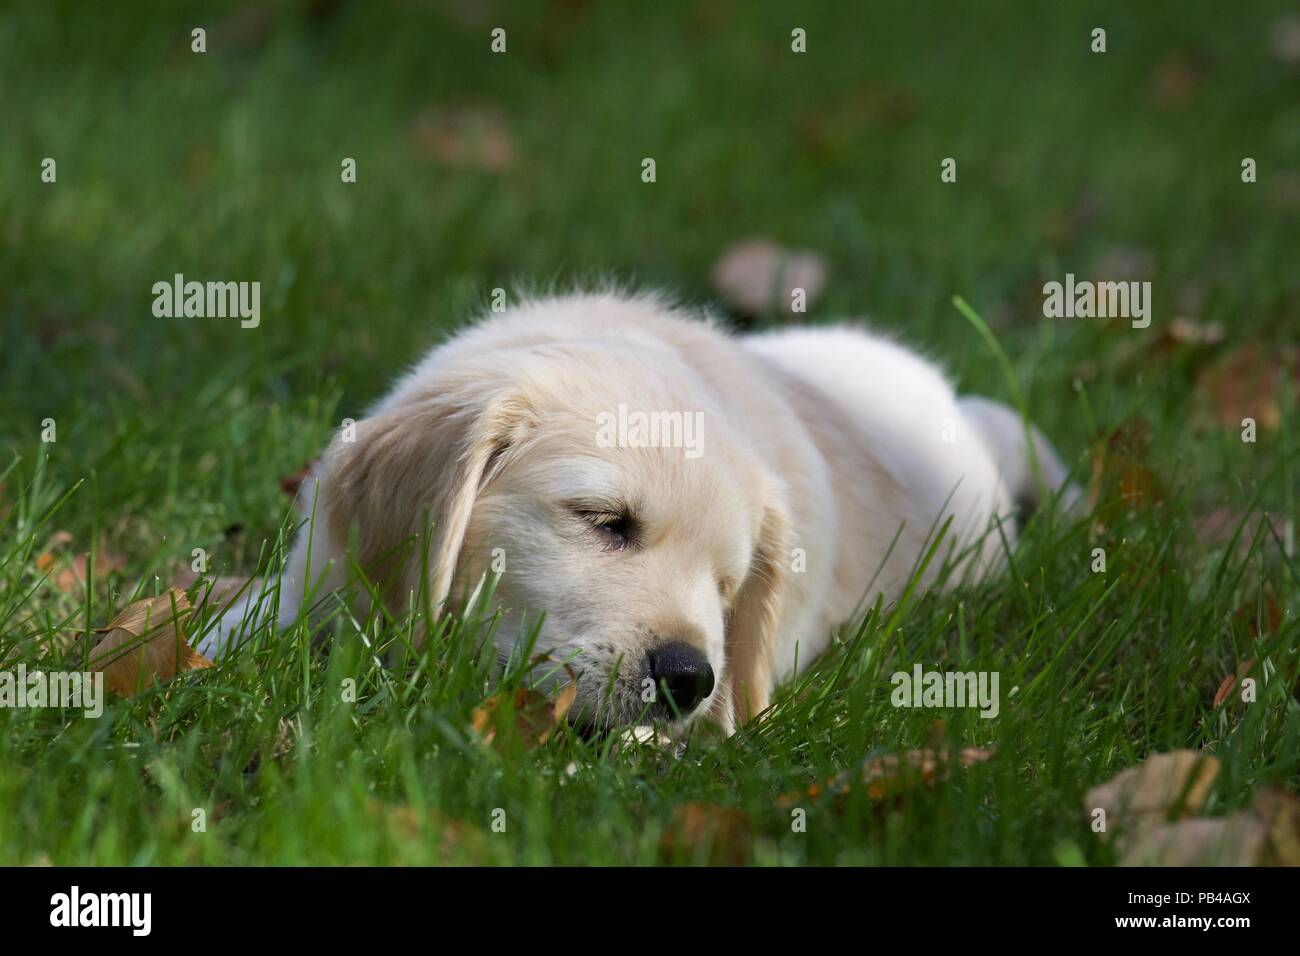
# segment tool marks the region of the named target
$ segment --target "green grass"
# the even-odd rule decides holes
[[[256,31],[235,5],[107,6],[30,2],[0,12],[0,474],[0,660],[57,663],[132,598],[161,591],[202,547],[220,574],[265,568],[290,509],[278,481],[317,454],[343,416],[358,416],[406,364],[481,306],[494,286],[616,276],[710,303],[709,267],[729,242],[756,234],[824,253],[833,275],[812,322],[859,314],[943,360],[963,389],[1011,399],[1003,365],[951,299],[959,294],[985,318],[1032,416],[1086,478],[1095,437],[1136,416],[1151,427],[1146,463],[1166,489],[1163,505],[1030,527],[1002,581],[877,609],[756,727],[722,743],[694,739],[683,757],[560,737],[538,750],[481,746],[469,732],[472,711],[504,682],[471,653],[476,621],[456,623],[407,667],[380,667],[384,645],[405,640],[422,621],[333,621],[337,640],[313,649],[299,627],[216,670],[190,674],[87,720],[62,712],[0,709],[0,863],[650,863],[677,806],[693,800],[743,811],[753,834],[743,856],[757,863],[1110,863],[1083,813],[1083,791],[1153,751],[1204,746],[1224,762],[1207,813],[1242,807],[1260,785],[1300,783],[1295,686],[1299,565],[1280,535],[1246,547],[1209,541],[1196,522],[1215,508],[1231,508],[1248,528],[1298,517],[1295,409],[1254,444],[1198,422],[1208,398],[1195,384],[1214,349],[1147,347],[1177,314],[1226,326],[1225,351],[1255,341],[1270,353],[1300,340],[1300,114],[1293,98],[1298,69],[1268,55],[1268,29],[1287,4],[1139,4],[828,5],[793,17],[772,3],[665,4],[654,10],[567,2],[512,5],[479,21],[455,3],[351,4],[321,22],[283,5]],[[923,745],[939,715],[952,746],[997,744],[996,758],[882,811],[858,788],[842,801],[809,803],[805,833],[776,798],[879,754]],[[1156,317],[1151,329],[1041,317],[1041,284],[1088,271],[1115,249],[1139,249],[1151,262]],[[447,104],[499,110],[514,145],[506,170],[463,169],[430,157],[411,138],[416,116]],[[894,709],[888,675],[916,663],[1001,673],[1001,715]],[[153,318],[151,287],[174,275],[262,281],[262,323]],[[57,530],[121,564],[67,594],[36,563]],[[1268,663],[1256,704],[1213,709],[1220,680],[1249,656]],[[1161,96],[1159,77],[1182,70],[1191,92]],[[508,54],[488,52],[487,30],[508,28]],[[209,53],[189,53],[189,30],[208,27]],[[1109,52],[1088,53],[1088,32],[1106,26]],[[809,53],[789,53],[791,27],[808,30]],[[958,158],[958,183],[939,183],[944,156]],[[1242,156],[1258,160],[1259,183],[1240,182]],[[357,158],[358,183],[339,183],[339,162]],[[640,182],[642,157],[656,157],[658,182]],[[45,156],[58,159],[58,183],[39,181]],[[1107,548],[1107,572],[1091,573],[1092,548]],[[39,440],[45,418],[56,420],[57,443]],[[196,807],[207,811],[207,832],[190,830]]]

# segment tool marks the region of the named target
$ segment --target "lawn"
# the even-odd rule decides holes
[[[683,752],[583,740],[562,726],[538,748],[503,727],[489,745],[472,726],[485,701],[511,699],[527,675],[495,673],[473,650],[482,619],[457,620],[399,667],[380,662],[424,621],[332,619],[324,647],[298,627],[226,662],[109,702],[98,720],[62,709],[0,708],[0,864],[656,863],[1109,865],[1117,850],[1091,829],[1084,792],[1155,752],[1204,749],[1222,764],[1202,812],[1215,817],[1246,807],[1263,787],[1300,785],[1297,687],[1300,337],[1300,62],[1273,47],[1286,3],[828,4],[794,12],[774,3],[491,3],[86,4],[32,0],[0,11],[0,654],[4,667],[78,668],[99,628],[132,600],[166,592],[203,548],[211,577],[270,569],[292,509],[282,485],[422,351],[485,308],[493,290],[617,281],[661,288],[725,312],[709,274],[731,244],[755,235],[822,255],[830,278],[807,321],[862,317],[941,360],[963,390],[1023,402],[1096,497],[1095,514],[1031,522],[1002,580],[878,606],[758,723],[724,742],[693,736]],[[989,749],[991,759],[884,799],[864,784],[814,800],[808,785],[924,745]],[[1072,274],[1152,281],[1152,324],[1044,317],[1042,285]],[[893,707],[890,674],[919,664],[1001,674],[999,715]],[[185,277],[261,281],[261,320],[155,317],[153,283]],[[1257,699],[1214,701],[1223,681],[1251,660]],[[991,329],[988,339],[952,302],[965,299]],[[737,325],[764,327],[782,318],[734,316]],[[1107,29],[1107,51],[1091,52],[1093,28]],[[793,28],[806,30],[807,53],[791,51]],[[191,51],[193,28],[206,29],[206,53]],[[493,28],[506,29],[506,52],[490,50]],[[946,157],[957,159],[957,182],[940,180]],[[1242,417],[1257,419],[1256,441],[1243,441]]]

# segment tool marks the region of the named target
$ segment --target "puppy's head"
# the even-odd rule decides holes
[[[340,540],[355,532],[360,560],[396,611],[408,607],[410,592],[427,586],[433,601],[456,606],[487,574],[500,574],[494,597],[503,612],[495,650],[504,659],[541,623],[537,650],[576,673],[575,719],[598,728],[654,719],[682,722],[709,712],[727,729],[765,708],[770,690],[772,649],[784,574],[786,520],[779,482],[762,467],[730,425],[707,386],[669,351],[649,346],[635,353],[598,343],[543,345],[464,358],[415,374],[376,415],[359,423],[354,442],[336,441],[325,461],[320,485],[330,532]],[[434,524],[429,560],[398,556],[401,541],[417,533],[426,515]]]

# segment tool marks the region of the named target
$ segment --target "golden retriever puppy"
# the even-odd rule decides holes
[[[736,338],[708,318],[676,310],[655,297],[603,293],[537,299],[473,325],[427,354],[365,418],[337,436],[299,496],[306,519],[279,586],[279,627],[298,618],[302,601],[346,586],[349,548],[389,610],[401,615],[424,592],[442,610],[463,608],[487,575],[498,575],[492,606],[501,613],[496,650],[504,660],[540,624],[537,649],[568,665],[577,680],[576,719],[601,729],[655,718],[676,724],[710,714],[727,732],[767,708],[775,682],[812,662],[868,601],[898,597],[937,528],[947,520],[952,559],[976,576],[998,567],[1003,552],[999,534],[986,534],[995,519],[1011,537],[1014,505],[1035,496],[1020,417],[984,399],[959,399],[940,371],[910,350],[858,327],[806,328]],[[230,608],[200,646],[209,655],[224,654],[267,613],[265,595],[254,594]],[[1068,474],[1047,443],[1034,433],[1035,452],[1047,485],[1062,489]]]

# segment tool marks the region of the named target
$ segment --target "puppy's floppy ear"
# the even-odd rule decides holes
[[[789,583],[785,560],[789,530],[789,520],[784,505],[774,501],[765,507],[763,521],[749,569],[728,619],[726,650],[734,719],[738,726],[768,707],[774,676],[774,654],[784,592]]]
[[[457,387],[417,395],[357,423],[355,442],[336,437],[326,457],[321,484],[328,530],[340,547],[346,543],[350,529],[356,529],[358,557],[363,571],[376,582],[391,610],[398,612],[406,606],[410,592],[418,589],[423,558],[421,546],[403,547],[403,541],[424,530],[426,517],[432,520],[432,541],[428,551],[429,595],[435,617],[447,599],[475,501],[514,443],[518,441],[531,418],[524,396],[510,390],[490,392],[463,379]]]

